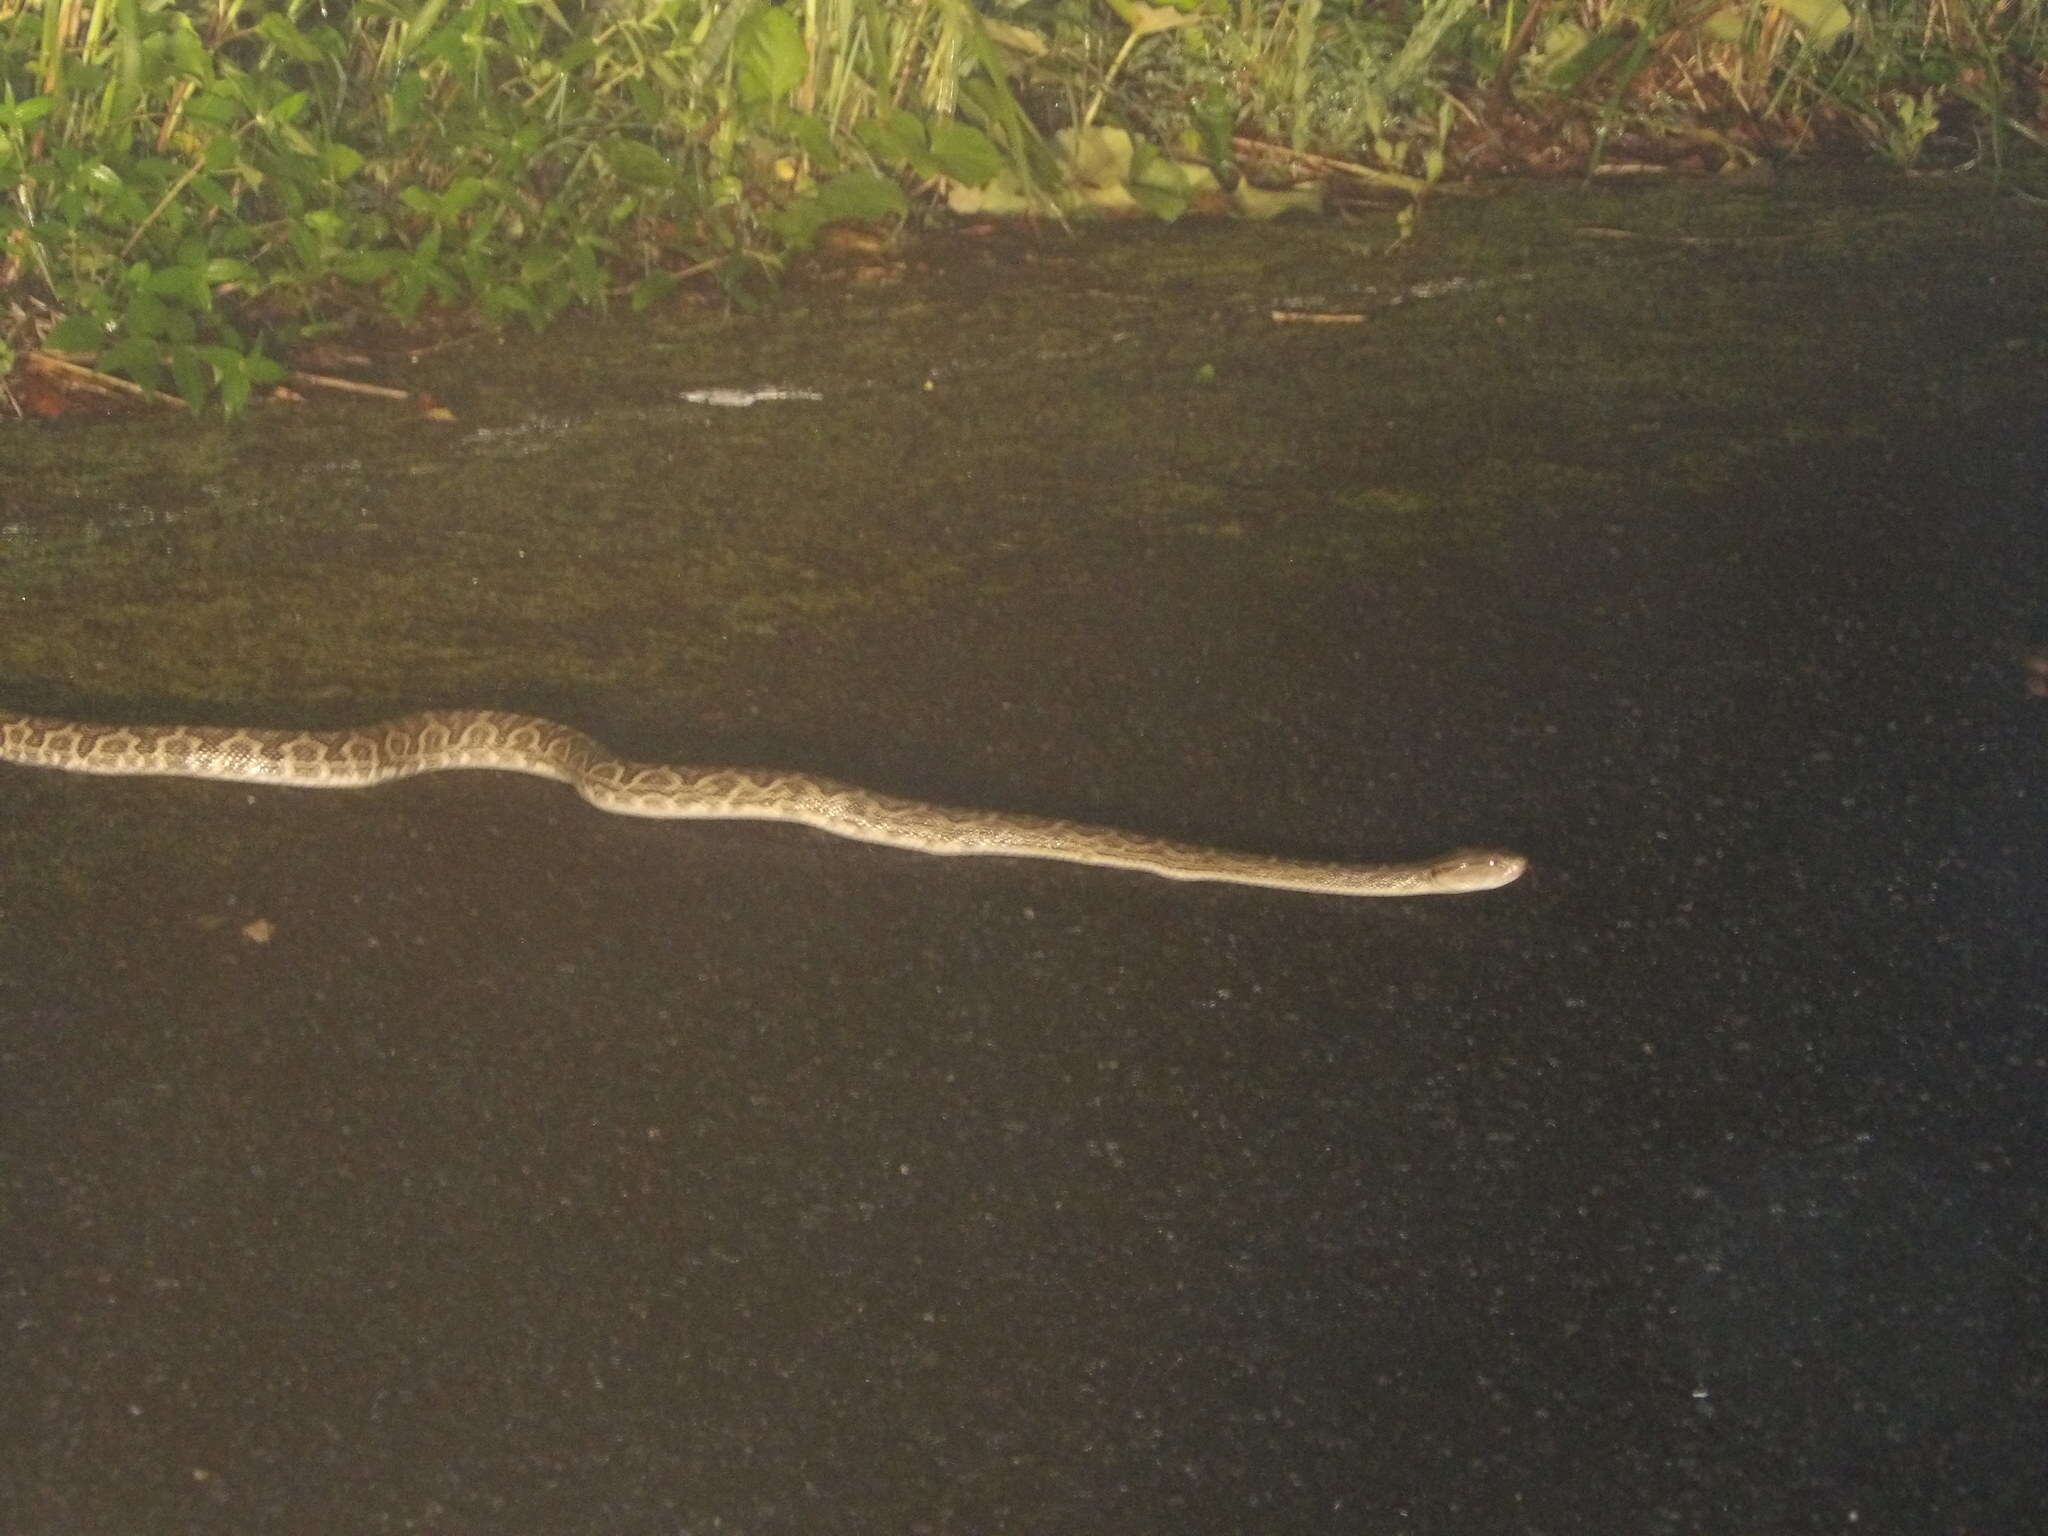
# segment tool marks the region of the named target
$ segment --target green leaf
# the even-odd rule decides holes
[[[1096,126],[1083,129],[1061,129],[1054,137],[1055,145],[1066,155],[1074,179],[1085,185],[1098,187],[1120,185],[1129,178],[1135,143],[1127,130],[1114,126]]]
[[[334,272],[346,280],[366,285],[374,285],[392,274],[406,260],[402,252],[385,249],[361,251],[340,256],[334,263]]]
[[[212,55],[187,18],[179,17],[179,23],[171,33],[170,51],[173,62],[178,72],[186,77],[204,81],[213,79]]]
[[[932,124],[930,131],[932,156],[941,172],[954,180],[970,186],[984,186],[1002,170],[1006,162],[1001,152],[985,134],[971,125],[952,120],[943,120]]]
[[[169,349],[171,372],[178,392],[194,410],[203,408],[209,392],[210,379],[208,372],[191,347],[180,345]]]
[[[680,286],[674,274],[666,271],[657,271],[648,275],[635,284],[630,293],[629,306],[636,313],[642,312],[670,296]]]
[[[1591,34],[1576,21],[1566,19],[1554,22],[1545,28],[1530,56],[1532,66],[1548,80],[1567,65],[1590,41]]]
[[[613,175],[629,185],[653,188],[671,189],[678,184],[677,170],[667,157],[643,142],[623,137],[614,137],[603,141],[597,146],[599,155]]]
[[[263,17],[255,29],[257,33],[287,56],[299,62],[318,62],[322,57],[320,49],[310,41],[302,36],[285,16],[277,12],[272,12]]]
[[[1180,166],[1147,142],[1139,141],[1134,147],[1133,163],[1128,188],[1134,200],[1151,216],[1167,222],[1177,219],[1187,209],[1191,188],[1190,180]]]
[[[502,319],[514,314],[532,317],[537,311],[533,298],[521,288],[508,284],[494,284],[485,288],[481,295],[481,305],[486,315],[493,319]]]
[[[929,152],[929,140],[923,120],[907,110],[896,109],[858,125],[856,133],[866,147],[880,159],[895,165],[907,166],[921,177],[937,173],[938,164]]]
[[[107,84],[111,72],[102,65],[69,60],[62,67],[62,91],[75,98],[95,94]]]
[[[257,269],[248,263],[235,258],[215,257],[206,261],[203,268],[203,279],[209,286],[230,283],[248,284],[257,282],[260,276]]]
[[[1242,216],[1253,221],[1265,221],[1293,213],[1319,215],[1323,208],[1322,188],[1314,185],[1290,190],[1274,191],[1257,188],[1248,179],[1239,183],[1233,198]]]
[[[356,175],[364,163],[364,156],[349,145],[330,141],[321,151],[321,158],[329,177],[336,181],[347,180]]]
[[[616,248],[611,241],[580,240],[570,253],[569,266],[575,291],[588,300],[597,301],[605,289],[603,273],[599,263],[599,251],[611,252]]]
[[[899,184],[870,172],[850,172],[821,183],[814,192],[793,202],[776,220],[776,227],[792,248],[807,248],[820,227],[836,221],[873,219],[900,215],[907,211],[907,201]]]
[[[1770,0],[1769,8],[1776,9],[1793,20],[1800,28],[1810,46],[1823,47],[1832,42],[1851,25],[1852,17],[1840,0]],[[1743,9],[1724,7],[1709,16],[1703,26],[1709,35],[1723,42],[1740,42],[1745,34],[1747,15]]]
[[[172,311],[155,295],[145,292],[134,295],[125,306],[121,319],[123,332],[136,337],[159,337],[165,334],[170,326]]]
[[[413,69],[401,77],[388,98],[388,115],[392,128],[402,130],[410,127],[418,116],[420,105],[426,91],[426,83],[417,71]]]
[[[830,127],[817,117],[807,114],[794,114],[788,122],[787,127],[791,137],[804,154],[820,169],[837,170],[841,162],[833,141]]]
[[[55,105],[55,98],[40,95],[19,103],[9,104],[0,104],[0,129],[18,130],[29,126],[48,114]]]
[[[847,172],[820,184],[814,198],[823,223],[844,220],[876,219],[903,215],[908,211],[907,199],[901,187],[895,182],[871,172]]]
[[[1163,222],[1174,222],[1187,210],[1188,200],[1183,194],[1133,182],[1126,189],[1134,202],[1149,216]]]
[[[94,316],[79,313],[65,315],[47,334],[44,343],[54,351],[88,354],[97,354],[107,343],[107,334],[103,322]]]
[[[197,267],[182,264],[158,269],[148,279],[146,291],[156,297],[181,301],[186,308],[205,309],[211,306],[211,293],[202,271]]]
[[[251,380],[249,372],[242,364],[243,360],[237,356],[233,365],[219,369],[219,385],[223,411],[230,416],[238,415],[245,407],[251,391]]]
[[[145,338],[131,337],[99,350],[95,365],[104,370],[125,376],[152,390],[160,388],[163,376],[156,343]]]
[[[1111,0],[1111,5],[1138,38],[1183,27],[1198,25],[1202,18],[1191,13],[1188,4],[1151,5],[1142,0]]]
[[[216,81],[190,99],[185,114],[194,121],[221,127],[232,125],[249,115],[239,93],[231,81]]]
[[[1631,38],[1617,34],[1603,34],[1594,37],[1575,52],[1553,65],[1547,72],[1547,83],[1561,91],[1568,91],[1609,61],[1630,47]]]
[[[948,206],[954,213],[964,216],[1013,216],[1042,210],[1048,205],[1033,196],[1014,171],[1006,169],[983,187],[972,187],[954,182],[947,187]]]
[[[741,100],[759,105],[786,97],[803,80],[808,64],[799,26],[789,11],[778,7],[763,7],[750,12],[742,21],[735,36],[734,53],[738,67]]]
[[[481,177],[470,176],[459,178],[439,200],[438,211],[440,218],[452,218],[458,216],[473,206],[488,189],[488,183]]]
[[[1852,17],[1840,0],[1776,0],[1777,7],[1801,26],[1813,46],[1821,47],[1830,43],[1851,25]]]

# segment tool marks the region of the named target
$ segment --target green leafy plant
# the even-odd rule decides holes
[[[940,200],[963,212],[1042,212],[1117,207],[1173,218],[1226,183],[1247,215],[1287,205],[1243,175],[1240,145],[1420,198],[1433,184],[1536,134],[1590,166],[1608,144],[1667,145],[1738,160],[1853,135],[1899,165],[1962,133],[1990,165],[2042,143],[2048,8],[2039,0],[1541,0],[1096,0],[0,0],[0,282],[10,289],[14,351],[35,338],[20,316],[62,316],[46,339],[140,382],[235,410],[270,380],[293,342],[363,319],[540,326],[571,307],[652,303],[707,276],[737,302],[755,302],[833,221],[899,221]]]

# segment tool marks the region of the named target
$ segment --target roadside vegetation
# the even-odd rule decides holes
[[[29,350],[231,411],[280,378],[290,349],[361,326],[541,325],[574,306],[643,308],[695,290],[755,303],[828,228],[949,216],[1178,216],[1191,209],[1250,217],[1359,197],[1394,200],[1410,217],[1432,191],[1477,175],[1740,170],[1785,159],[1846,152],[1911,170],[1968,168],[2038,186],[2048,68],[2048,0],[1170,0],[187,0],[0,0],[0,377]]]

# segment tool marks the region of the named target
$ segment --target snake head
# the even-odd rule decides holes
[[[1459,849],[1445,855],[1430,866],[1431,889],[1448,893],[1466,893],[1496,888],[1515,881],[1527,868],[1528,859],[1516,853],[1486,849]]]

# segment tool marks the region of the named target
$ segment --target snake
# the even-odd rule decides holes
[[[505,770],[568,783],[587,802],[605,812],[651,818],[765,820],[797,823],[849,839],[930,854],[1034,858],[1140,872],[1180,881],[1203,881],[1341,896],[1390,897],[1482,891],[1515,881],[1527,866],[1521,855],[1490,849],[1460,849],[1432,859],[1398,863],[1321,862],[1230,851],[1065,820],[954,807],[900,798],[808,773],[765,769],[634,763],[621,759],[579,730],[544,718],[489,709],[445,709],[410,714],[351,729],[316,731],[237,726],[99,724],[0,711],[0,761],[82,774],[174,777],[307,788],[362,788],[444,770]]]

